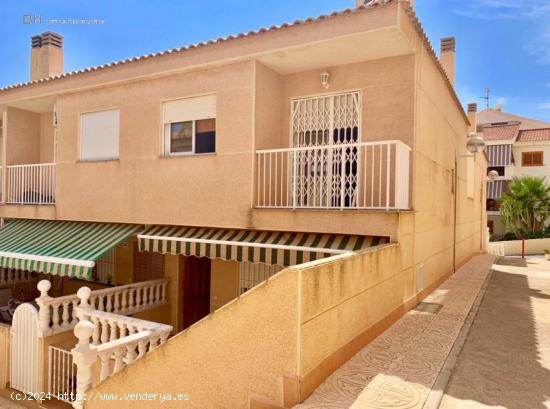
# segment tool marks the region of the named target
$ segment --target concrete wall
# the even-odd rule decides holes
[[[488,253],[503,256],[517,256],[522,254],[522,240],[514,240],[512,241],[498,241],[489,243],[488,248]],[[545,253],[545,250],[550,250],[550,238],[546,238],[542,239],[535,239],[525,240],[525,254],[530,255],[541,255]]]
[[[188,393],[193,407],[205,409],[212,408],[247,408],[250,394],[260,395],[277,402],[283,401],[283,375],[296,375],[298,353],[296,344],[299,312],[298,301],[298,274],[293,270],[285,270],[285,274],[278,274],[265,283],[248,292],[169,340],[165,346],[153,352],[100,385],[96,390],[102,392],[135,393],[151,392],[160,393]],[[98,401],[88,403],[87,408],[109,408],[111,403]],[[171,401],[161,405],[167,408],[179,408],[183,403]],[[136,407],[136,402],[120,401],[119,408]]]
[[[399,244],[390,244],[358,253],[332,257],[286,269],[223,307],[185,331],[168,340],[167,344],[93,389],[90,393],[189,393],[192,407],[209,408],[253,408],[259,402],[288,407],[306,398],[329,374],[390,325],[434,288],[444,277],[423,291],[417,292],[411,269],[400,269],[401,251]],[[87,408],[108,408],[108,402],[88,402]],[[179,408],[181,402],[164,402],[166,408]],[[121,401],[120,408],[135,407],[135,402]],[[166,377],[171,373],[177,373],[178,377]]]
[[[383,247],[365,251],[355,255],[341,256],[297,266],[301,274],[300,285],[301,308],[300,325],[300,359],[299,363],[300,397],[305,398],[334,370],[354,354],[360,346],[365,344],[380,332],[375,325],[383,323],[391,313],[403,306],[415,295],[414,278],[410,271],[401,269],[400,245],[389,245]]]

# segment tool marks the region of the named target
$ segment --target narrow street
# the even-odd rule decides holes
[[[531,257],[525,260],[510,257],[498,259],[493,268],[489,284],[472,326],[446,389],[440,409],[481,409],[485,408],[534,409],[550,408],[550,262],[543,259]]]

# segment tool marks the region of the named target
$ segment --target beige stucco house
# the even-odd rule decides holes
[[[74,402],[62,393],[186,392],[194,408],[290,407],[306,398],[330,373],[434,289],[472,256],[484,251],[486,240],[485,189],[486,155],[467,151],[468,136],[474,129],[455,94],[455,39],[443,39],[440,57],[435,54],[409,1],[372,1],[344,11],[73,72],[63,73],[63,38],[54,32],[32,38],[31,81],[0,89],[2,190],[0,245],[1,278],[9,284],[30,282],[29,297],[37,302],[16,308],[11,325],[0,326],[0,382],[23,392],[49,391],[81,408],[110,407],[110,401]],[[139,406],[140,402],[120,401],[119,407]],[[162,407],[183,407],[175,400]],[[39,279],[39,286],[40,294],[31,294]]]
[[[488,165],[489,171],[494,170],[499,174],[495,179],[487,182],[487,207],[488,227],[490,231],[492,240],[500,240],[506,232],[506,228],[501,219],[499,200],[507,188],[513,177],[530,176],[542,177],[550,181],[550,166],[548,162],[550,155],[550,123],[505,112],[502,106],[483,110],[477,114],[477,130],[481,133],[486,144],[486,151],[489,161]],[[470,115],[474,115],[477,108],[476,104],[469,104]]]

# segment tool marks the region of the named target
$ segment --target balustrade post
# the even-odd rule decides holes
[[[48,280],[42,280],[37,284],[37,288],[40,292],[40,297],[35,300],[39,307],[39,324],[40,336],[43,337],[46,332],[50,330],[50,306],[48,302],[53,298],[47,294],[51,287],[51,282]]]
[[[92,367],[97,359],[97,351],[90,346],[90,338],[94,331],[94,326],[90,321],[80,318],[80,322],[75,327],[74,331],[75,335],[78,339],[77,345],[71,351],[73,361],[77,368],[76,400],[72,404],[75,409],[82,409],[84,406],[84,399],[86,393],[92,384],[92,375],[93,377]]]
[[[77,291],[77,295],[80,301],[76,314],[79,320],[82,320],[84,315],[86,311],[91,309],[91,307],[89,303],[89,301],[91,294],[91,289],[87,287],[82,287]]]

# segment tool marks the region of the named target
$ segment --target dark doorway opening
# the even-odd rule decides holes
[[[183,327],[186,328],[208,315],[210,312],[210,297],[211,275],[211,260],[205,257],[199,258],[191,256],[189,257],[184,257],[180,264],[183,269]]]

